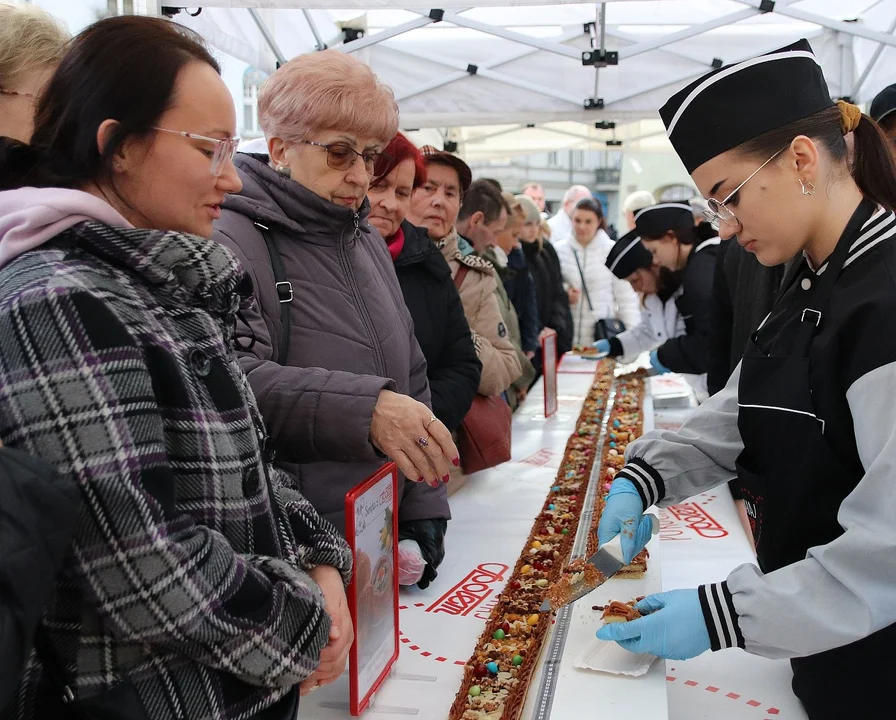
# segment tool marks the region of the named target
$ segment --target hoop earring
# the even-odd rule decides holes
[[[814,195],[815,191],[815,185],[810,181],[806,181],[802,178],[797,178],[801,186],[801,191],[804,196],[809,196]]]

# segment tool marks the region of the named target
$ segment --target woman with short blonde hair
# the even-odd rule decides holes
[[[562,269],[556,251],[551,243],[544,240],[550,237],[550,226],[543,220],[536,204],[531,198],[525,195],[518,195],[517,199],[526,216],[520,238],[520,244],[535,283],[539,324],[542,334],[547,328],[557,332],[557,343],[558,357],[572,348],[573,321],[566,291],[563,286]],[[533,362],[540,374],[542,357],[540,353],[536,353]]]
[[[449,431],[432,412],[426,366],[386,243],[368,220],[370,205],[367,195],[371,181],[388,170],[386,147],[398,131],[398,111],[391,88],[380,82],[370,68],[351,55],[329,50],[293,58],[266,80],[259,97],[259,120],[267,141],[268,155],[239,154],[236,163],[244,189],[226,200],[215,233],[218,240],[235,251],[253,279],[256,305],[246,310],[236,332],[242,339],[241,363],[254,390],[280,463],[298,477],[301,489],[322,515],[344,529],[345,494],[391,458],[408,479],[400,491],[399,539],[417,541],[424,561],[400,566],[400,578],[427,585],[444,555],[443,542],[449,514],[444,484],[458,455]],[[418,557],[421,553],[405,552],[401,559]]]
[[[31,138],[35,101],[61,58],[69,41],[69,36],[63,24],[51,15],[33,6],[18,7],[0,3],[0,135],[26,142]]]

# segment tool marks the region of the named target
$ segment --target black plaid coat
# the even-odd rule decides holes
[[[253,397],[231,349],[236,313],[246,289],[243,270],[229,251],[215,242],[181,234],[116,228],[88,221],[0,269],[0,440],[50,461],[79,485],[85,502],[72,547],[44,620],[59,656],[74,679],[73,693],[80,699],[97,695],[124,678],[133,682],[152,720],[234,720],[252,717],[279,700],[315,669],[331,628],[319,588],[305,572],[320,563],[337,567],[347,582],[352,558],[344,540],[263,459],[264,430]],[[49,688],[39,661],[32,657],[16,695],[1,717],[48,720],[59,716],[58,690]]]

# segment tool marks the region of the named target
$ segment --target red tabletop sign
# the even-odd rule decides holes
[[[544,416],[549,417],[557,412],[558,405],[557,376],[558,367],[557,360],[557,332],[547,328],[543,333],[541,338],[542,352],[542,358],[544,397]]]
[[[397,523],[397,470],[394,463],[389,463],[345,496],[347,540],[353,552],[354,572],[348,591],[348,600],[355,631],[355,640],[350,651],[350,713],[357,718],[369,704],[374,693],[387,677],[399,654]]]

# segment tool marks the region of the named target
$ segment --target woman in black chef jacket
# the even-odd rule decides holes
[[[669,371],[699,375],[707,371],[707,356],[710,333],[711,300],[716,259],[720,238],[700,240],[697,235],[691,206],[687,202],[658,204],[644,208],[635,213],[636,232],[640,235],[643,244],[653,255],[655,263],[681,276],[681,291],[674,301],[685,324],[685,333],[670,339],[650,354],[651,365],[661,373]]]
[[[646,597],[638,607],[650,614],[634,622],[607,626],[598,634],[631,650],[677,659],[735,646],[761,656],[792,659],[793,689],[812,720],[878,717],[892,702],[892,685],[896,672],[896,314],[896,176],[887,141],[876,124],[851,103],[832,103],[821,69],[806,40],[775,52],[711,73],[672,97],[661,111],[672,144],[708,203],[724,239],[733,236],[764,265],[774,266],[796,256],[770,315],[753,334],[743,359],[725,388],[697,409],[679,431],[653,431],[628,447],[626,466],[616,476],[597,532],[600,544],[615,536],[625,523],[638,522],[635,532],[622,533],[623,553],[631,557],[650,536],[650,523],[640,515],[647,506],[672,504],[737,477],[743,485],[756,545],[758,565],[740,565],[723,582]],[[855,154],[850,168],[846,136]]]

